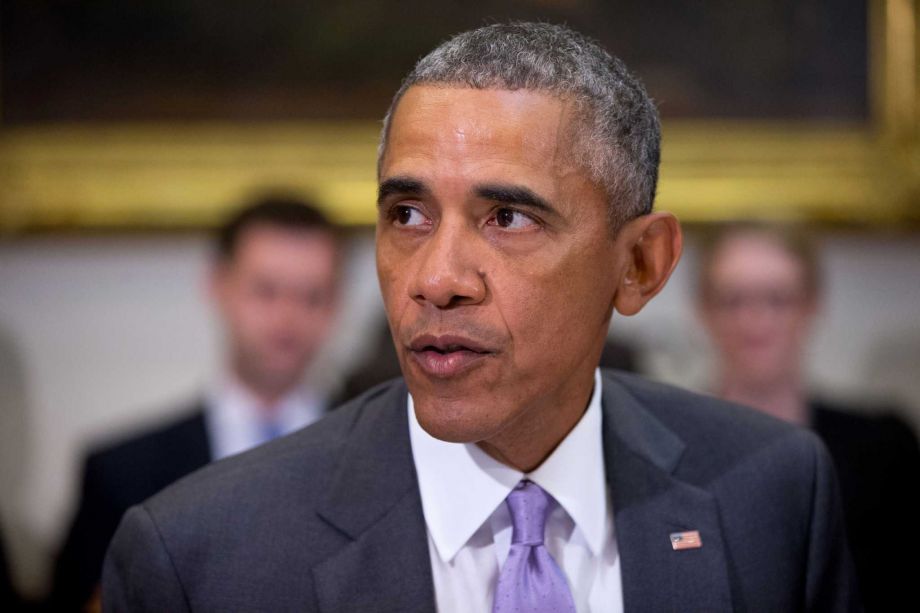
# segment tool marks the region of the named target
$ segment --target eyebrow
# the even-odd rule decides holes
[[[377,201],[378,205],[389,196],[396,194],[408,194],[422,196],[429,194],[430,190],[422,181],[408,176],[396,176],[385,180],[379,185]]]
[[[520,185],[489,183],[475,186],[473,192],[477,197],[504,204],[512,204],[534,209],[549,214],[558,214],[556,208],[547,200],[526,187]],[[431,194],[430,188],[422,181],[410,176],[397,176],[386,179],[379,185],[377,202],[378,206],[386,199],[393,195],[409,195],[424,197]]]
[[[474,191],[477,196],[484,199],[506,204],[514,204],[539,210],[548,213],[557,213],[556,209],[545,199],[526,187],[517,185],[490,184],[476,186]]]

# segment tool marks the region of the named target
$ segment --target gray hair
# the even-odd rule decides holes
[[[396,106],[407,90],[414,85],[462,86],[480,89],[535,90],[572,100],[576,105],[579,121],[575,128],[573,153],[576,162],[586,169],[591,180],[604,189],[609,203],[611,219],[617,227],[624,221],[651,212],[655,195],[660,157],[660,126],[656,108],[639,80],[630,73],[622,61],[607,52],[591,39],[565,26],[551,24],[518,22],[491,25],[456,35],[422,58],[402,83],[385,117],[378,155],[378,169],[387,145],[388,132]]]

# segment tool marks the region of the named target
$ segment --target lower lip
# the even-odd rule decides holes
[[[430,351],[412,351],[411,353],[415,362],[425,374],[437,378],[449,378],[462,374],[480,363],[491,354],[474,352],[466,350],[447,353],[441,353]]]

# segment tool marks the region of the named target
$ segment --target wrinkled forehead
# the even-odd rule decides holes
[[[489,149],[502,148],[509,152],[514,151],[522,155],[546,159],[550,154],[556,162],[573,160],[571,153],[577,131],[577,107],[573,99],[542,90],[479,89],[465,86],[425,83],[409,87],[396,104],[388,121],[381,145],[378,172],[390,161],[394,154],[404,154],[408,146],[416,150],[429,148],[433,156],[447,148],[461,150],[470,155],[486,154]]]

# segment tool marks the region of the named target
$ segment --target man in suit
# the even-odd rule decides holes
[[[237,211],[218,231],[209,291],[224,331],[226,350],[222,373],[200,400],[172,422],[91,451],[85,462],[79,507],[56,565],[51,601],[55,610],[81,610],[99,583],[105,550],[124,512],[178,479],[210,462],[239,452],[313,422],[325,412],[323,398],[302,384],[304,373],[329,332],[337,305],[338,249],[335,229],[317,209],[294,199],[272,197],[255,202]]]
[[[813,429],[826,444],[839,475],[849,542],[867,611],[894,611],[910,600],[920,566],[914,556],[902,544],[903,533],[920,518],[920,454],[914,434],[902,420],[879,411],[860,414],[813,397],[806,382],[804,361],[807,343],[821,304],[821,276],[816,252],[806,236],[790,228],[759,223],[735,223],[719,229],[706,239],[701,259],[698,299],[699,312],[717,350],[717,393],[725,399],[751,406],[774,416]]]
[[[659,157],[658,115],[640,83],[595,43],[564,26],[498,23],[453,37],[418,62],[397,94],[385,121],[378,167],[377,265],[385,306],[404,377],[377,387],[308,429],[197,473],[127,512],[106,559],[103,604],[110,611],[296,610],[301,611],[856,611],[833,469],[815,436],[776,420],[635,377],[597,370],[612,311],[633,315],[662,288],[680,256],[681,236],[675,217],[651,210]]]

